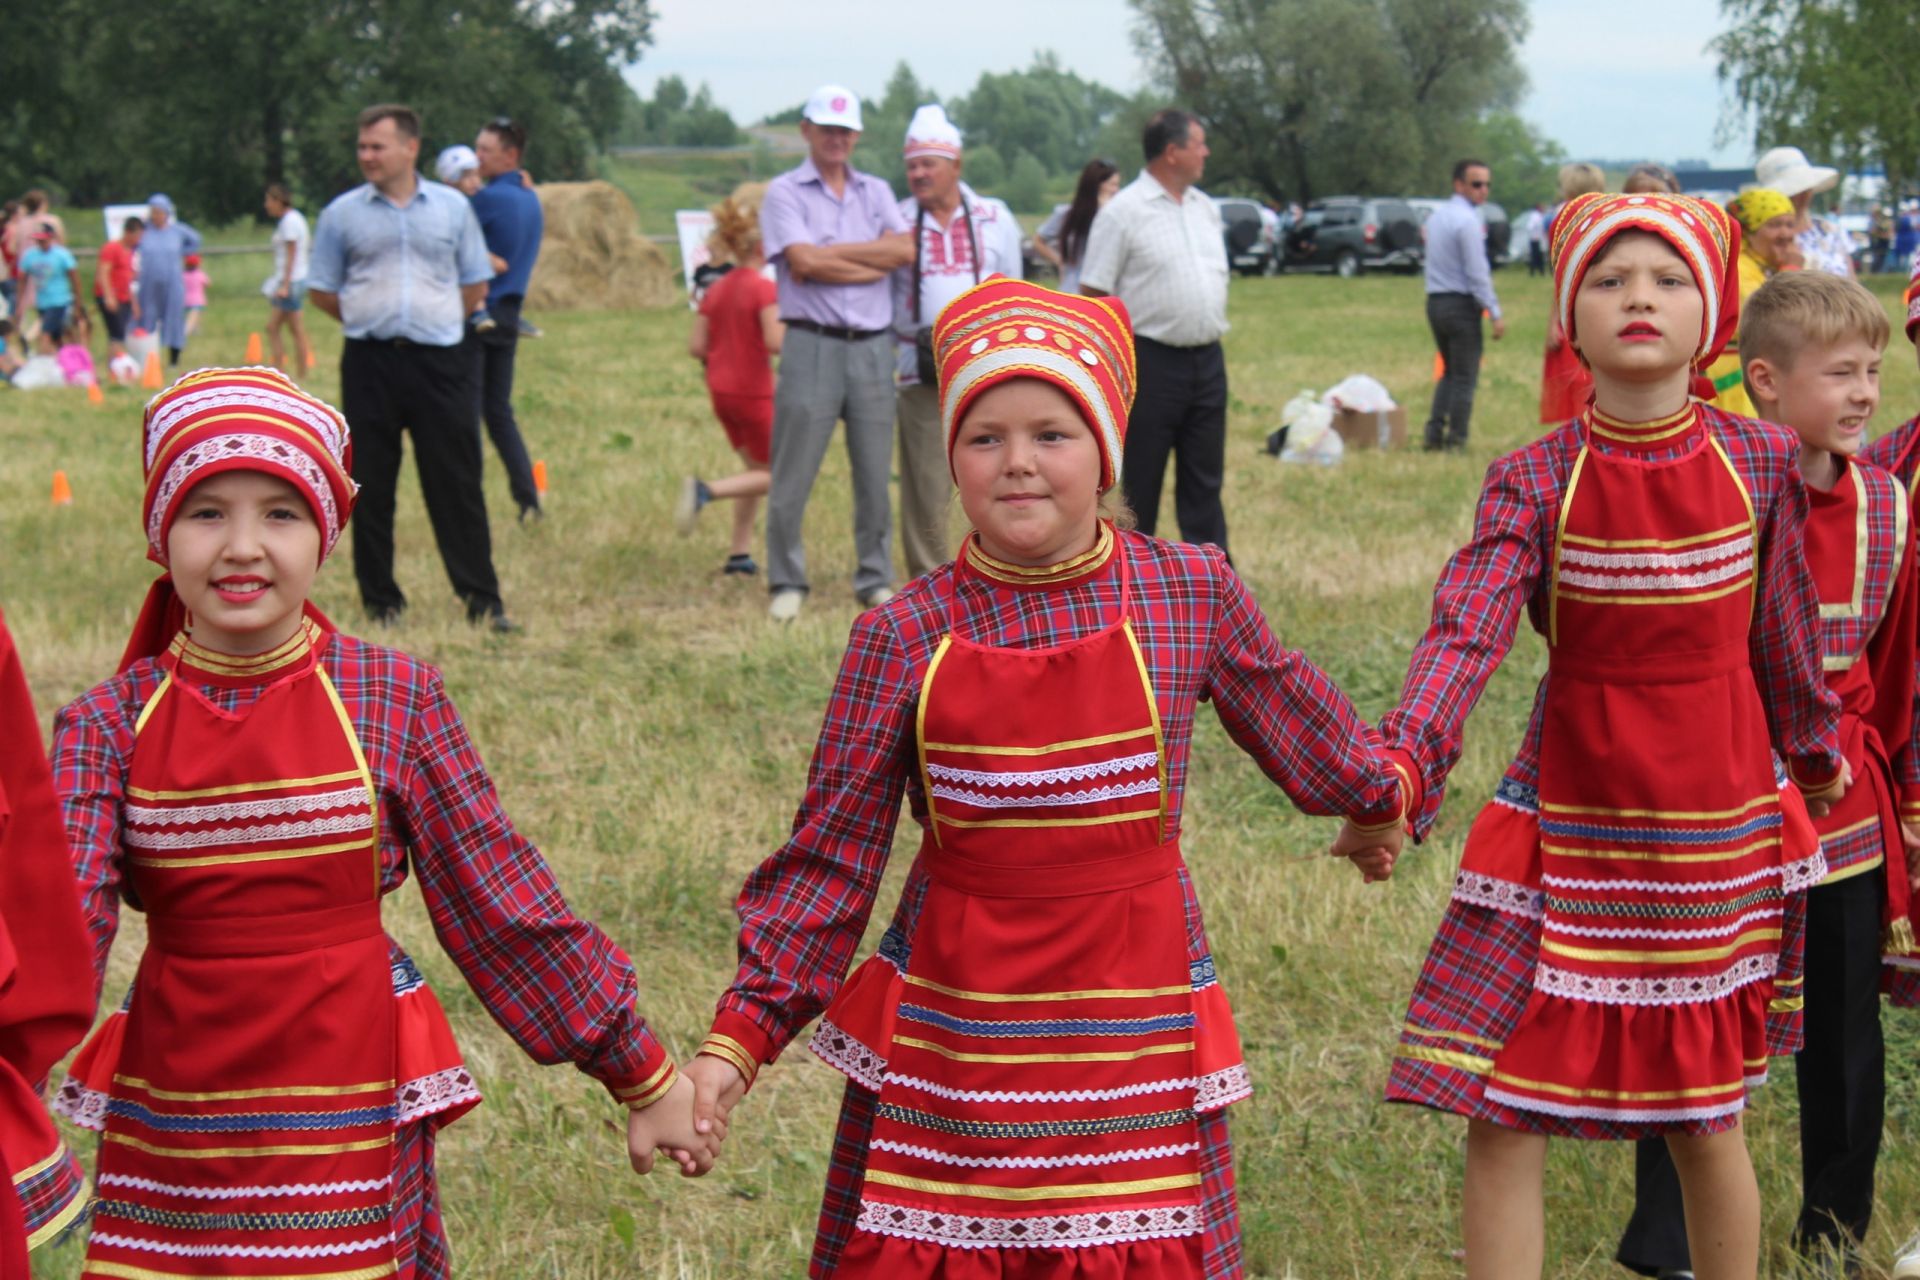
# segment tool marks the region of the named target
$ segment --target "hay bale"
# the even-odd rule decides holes
[[[626,195],[607,181],[541,184],[537,189],[545,221],[545,234],[525,303],[530,311],[630,309],[666,306],[680,301],[679,275],[667,255],[641,233],[637,213]]]

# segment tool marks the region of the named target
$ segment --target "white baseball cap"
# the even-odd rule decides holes
[[[1840,175],[1836,168],[1812,165],[1800,149],[1793,147],[1776,147],[1763,154],[1756,163],[1755,172],[1757,186],[1774,189],[1790,197],[1806,192],[1822,193],[1837,185]]]
[[[859,98],[849,90],[841,86],[829,84],[816,89],[809,98],[803,110],[803,118],[816,125],[844,127],[856,131],[863,129]]]
[[[439,154],[435,163],[436,174],[442,182],[451,185],[466,173],[479,168],[479,160],[475,151],[468,145],[456,144],[443,149]]]

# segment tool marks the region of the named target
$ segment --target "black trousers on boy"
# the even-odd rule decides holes
[[[411,434],[422,492],[437,544],[453,588],[475,620],[504,613],[491,553],[490,533],[481,483],[482,456],[472,358],[460,345],[442,347],[399,341],[348,339],[341,360],[342,408],[353,430],[353,477],[362,487],[351,524],[354,567],[364,606],[377,619],[389,619],[404,609],[407,599],[393,576],[394,522],[398,475],[404,452],[403,433]]]
[[[1803,1201],[1793,1237],[1802,1252],[1847,1247],[1864,1238],[1871,1216],[1875,1171],[1884,1115],[1884,1048],[1880,1018],[1881,940],[1886,871],[1879,867],[1809,890],[1805,942],[1805,1047],[1794,1057],[1800,1113]],[[1690,1268],[1679,1181],[1662,1138],[1636,1144],[1636,1203],[1616,1256],[1621,1265],[1645,1275]]]
[[[1223,349],[1218,341],[1195,347],[1178,347],[1136,337],[1137,395],[1129,420],[1124,450],[1122,487],[1142,533],[1155,533],[1169,456],[1175,467],[1175,507],[1182,540],[1192,543],[1211,543],[1227,551],[1227,526],[1221,499],[1224,476],[1228,382]]]

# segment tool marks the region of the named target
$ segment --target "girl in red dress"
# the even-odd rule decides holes
[[[0,620],[0,1169],[12,1178],[13,1196],[0,1196],[0,1277],[29,1276],[28,1252],[58,1238],[82,1221],[88,1202],[85,1176],[48,1116],[40,1096],[50,1069],[86,1035],[94,1008],[89,949],[72,876],[72,864],[33,705],[12,635]]]
[[[935,327],[943,413],[960,500],[975,528],[957,556],[856,622],[790,840],[749,878],[740,900],[742,965],[690,1073],[706,1106],[731,1101],[823,1009],[810,1048],[849,1078],[811,1270],[815,1277],[1023,1277],[1178,1280],[1242,1275],[1226,1107],[1252,1090],[1178,840],[1196,705],[1210,698],[1233,739],[1307,813],[1359,815],[1344,841],[1391,841],[1403,811],[1399,782],[1345,696],[1300,654],[1283,649],[1220,550],[1141,536],[1100,517],[1099,496],[1115,484],[1134,377],[1132,336],[1123,305],[992,278],[951,302]],[[881,883],[903,794],[923,835],[898,908],[873,957],[847,978]]]
[[[704,365],[713,411],[748,470],[710,482],[689,475],[683,482],[675,519],[681,535],[691,534],[699,511],[717,498],[734,501],[730,554],[722,571],[729,575],[752,575],[758,571],[751,555],[754,522],[760,498],[768,492],[773,406],[772,357],[780,353],[784,335],[774,284],[761,273],[765,265],[760,236],[757,201],[744,202],[731,196],[714,209],[715,227],[712,243],[733,261],[734,267],[707,289],[689,336],[689,354]]]
[[[54,762],[93,946],[97,992],[123,901],[145,911],[148,942],[127,1000],[87,1041],[57,1099],[61,1112],[101,1134],[97,1204],[83,1272],[86,1277],[444,1277],[451,1274],[433,1173],[433,1134],[481,1100],[435,997],[380,923],[380,900],[414,870],[440,940],[493,1017],[537,1061],[575,1063],[629,1108],[629,1150],[643,1172],[657,1143],[671,1139],[693,1170],[710,1163],[710,1142],[691,1132],[691,1091],[637,1013],[631,962],[600,930],[571,914],[540,854],[514,830],[434,668],[337,632],[305,598],[320,562],[337,541],[355,496],[346,421],[273,369],[207,369],[185,376],[147,405],[144,426],[148,555],[170,571],[155,583],[117,675],[60,712]]]
[[[1517,758],[1469,834],[1451,901],[1414,993],[1387,1095],[1469,1118],[1464,1218],[1469,1277],[1538,1277],[1544,1258],[1542,1179],[1547,1134],[1596,1139],[1666,1135],[1683,1182],[1694,1265],[1703,1280],[1754,1276],[1759,1242],[1759,1198],[1739,1123],[1747,1089],[1764,1077],[1768,1055],[1797,1047],[1797,922],[1824,866],[1805,811],[1823,811],[1846,785],[1836,732],[1838,701],[1823,680],[1817,598],[1801,547],[1807,508],[1792,434],[1690,401],[1690,377],[1719,351],[1735,322],[1738,229],[1720,210],[1680,196],[1584,196],[1567,203],[1550,229],[1559,322],[1592,370],[1596,400],[1588,412],[1490,468],[1470,542],[1441,573],[1431,628],[1416,650],[1399,707],[1381,724],[1388,746],[1423,783],[1415,833],[1430,828],[1470,710],[1513,639],[1523,610],[1547,642],[1548,668]],[[1808,803],[1777,775],[1771,746]]]

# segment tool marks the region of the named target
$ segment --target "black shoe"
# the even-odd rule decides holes
[[[507,617],[503,606],[496,604],[490,607],[477,610],[470,609],[467,616],[470,624],[476,626],[483,626],[493,633],[504,635],[518,633],[523,629]]]
[[[533,503],[520,505],[518,512],[518,521],[522,524],[541,522],[544,518],[544,510],[537,501]]]
[[[750,555],[743,554],[729,556],[723,568],[723,573],[727,575],[751,576],[758,573],[758,565]]]
[[[402,604],[378,609],[370,608],[368,612],[369,621],[373,626],[384,629],[391,629],[399,625],[405,614],[406,606]]]

